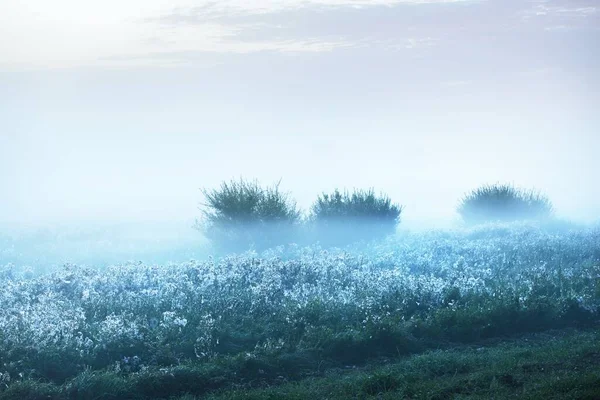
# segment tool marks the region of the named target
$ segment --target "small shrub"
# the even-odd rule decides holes
[[[533,220],[542,221],[547,220],[553,215],[553,209],[552,204],[547,197],[534,190],[529,190],[519,189],[507,184],[496,184],[479,187],[467,194],[461,201],[457,210],[459,214],[466,223],[473,224],[488,222],[509,222],[521,220]]]
[[[247,250],[252,246],[260,250],[283,244],[292,239],[295,228],[300,219],[300,214],[294,201],[290,199],[288,195],[279,191],[279,184],[269,187],[261,187],[256,181],[250,182],[241,179],[237,181],[223,182],[220,188],[211,190],[204,189],[205,202],[204,217],[202,221],[198,222],[197,226],[217,248],[227,251],[239,251]]]
[[[343,193],[336,189],[332,194],[322,193],[312,207],[309,219],[317,240],[326,245],[341,245],[363,240],[371,240],[384,237],[395,232],[403,207],[393,203],[390,198],[384,195],[376,195],[373,190],[356,190],[351,194],[345,191]]]

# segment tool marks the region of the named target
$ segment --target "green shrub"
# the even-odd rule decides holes
[[[283,244],[292,239],[296,227],[300,219],[300,214],[294,201],[290,199],[288,195],[279,191],[279,183],[271,187],[262,187],[255,181],[249,182],[242,179],[222,183],[220,188],[211,190],[203,189],[205,200],[203,212],[204,218],[196,225],[218,249],[226,251],[243,251],[253,247],[260,250]]]
[[[553,209],[552,204],[548,198],[536,191],[516,188],[514,186],[506,184],[495,184],[480,187],[465,195],[458,207],[457,211],[464,221],[470,224],[474,224],[488,222],[509,222],[523,220],[535,220],[540,221],[547,220],[553,215]]]
[[[399,222],[402,207],[393,203],[390,198],[384,195],[376,195],[373,189],[365,190],[355,190],[351,194],[346,191],[342,193],[337,188],[333,193],[320,195],[312,206],[309,220],[317,240],[326,245],[341,245],[363,240],[371,240],[384,237],[395,232],[396,227]]]

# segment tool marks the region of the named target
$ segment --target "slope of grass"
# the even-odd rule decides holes
[[[446,350],[433,351],[388,364],[376,364],[350,372],[340,371],[330,371],[324,376],[267,388],[248,390],[226,390],[207,398],[215,400],[261,399],[360,399],[364,398],[385,399],[447,399],[451,398],[488,399],[514,398],[535,399],[600,399],[600,335],[595,332],[555,332],[524,337],[491,346],[462,347]]]
[[[531,399],[600,399],[600,333],[596,330],[581,331],[563,330],[511,338],[504,341],[483,342],[470,346],[461,346],[429,351],[413,356],[376,359],[363,367],[351,366],[324,368],[321,363],[308,365],[300,359],[292,361],[273,356],[253,360],[232,358],[211,365],[189,364],[167,369],[153,369],[134,374],[123,375],[113,371],[87,371],[61,385],[54,385],[27,379],[13,384],[0,393],[0,400],[32,399],[90,399],[107,398],[130,399],[172,399],[188,400],[204,398],[213,400],[262,399],[444,399],[453,398],[486,399],[518,398]],[[287,362],[288,369],[280,367]]]

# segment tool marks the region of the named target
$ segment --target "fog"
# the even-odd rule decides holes
[[[201,188],[217,188],[221,181],[242,177],[269,185],[278,182],[306,211],[320,193],[334,189],[375,188],[403,206],[401,227],[412,228],[456,226],[456,205],[465,192],[484,184],[503,182],[543,191],[552,201],[558,217],[579,222],[597,221],[600,214],[597,153],[600,146],[598,51],[600,12],[593,1],[401,1],[369,2],[341,1],[281,2],[281,6],[260,2],[256,8],[235,2],[192,7],[185,1],[172,5],[159,0],[122,8],[113,1],[88,12],[65,0],[50,6],[34,1],[0,9],[0,122],[0,232],[11,237],[48,233],[55,250],[40,247],[39,252],[59,262],[144,257],[158,261],[196,256],[204,241],[193,227],[202,198]],[[94,248],[83,252],[88,235],[94,236]]]

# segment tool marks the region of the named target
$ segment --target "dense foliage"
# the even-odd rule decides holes
[[[101,370],[129,374],[161,367],[173,372],[181,363],[192,362],[211,366],[223,357],[234,357],[244,365],[265,354],[285,355],[293,367],[277,366],[292,376],[317,359],[330,365],[357,364],[376,356],[414,353],[449,342],[468,343],[520,332],[534,332],[552,328],[594,326],[600,318],[600,230],[596,228],[553,233],[526,225],[450,232],[410,234],[371,246],[367,251],[324,251],[314,247],[270,250],[259,256],[255,253],[165,266],[126,264],[99,270],[69,265],[54,273],[37,277],[9,264],[0,273],[0,373],[7,387],[20,380],[41,379],[60,383],[83,372]]]
[[[545,196],[533,190],[520,189],[508,184],[496,184],[479,187],[467,194],[461,201],[458,207],[458,212],[464,221],[468,223],[495,222],[503,222],[523,220],[546,220],[551,217],[553,213],[553,209],[551,201]]]
[[[317,240],[325,245],[342,245],[361,240],[369,240],[378,239],[394,233],[399,222],[402,207],[393,203],[390,198],[384,195],[376,195],[374,190],[355,190],[351,193],[344,191],[343,193],[336,189],[330,194],[324,193],[320,195],[312,206],[309,219]]]
[[[262,187],[255,181],[251,182],[241,179],[237,181],[223,182],[219,188],[210,190],[204,189],[205,202],[203,211],[204,219],[197,224],[207,238],[211,240],[216,247],[225,251],[245,251],[252,247],[260,250],[282,244],[294,239],[294,235],[301,215],[295,204],[286,194],[281,192],[278,184],[271,187]]]

